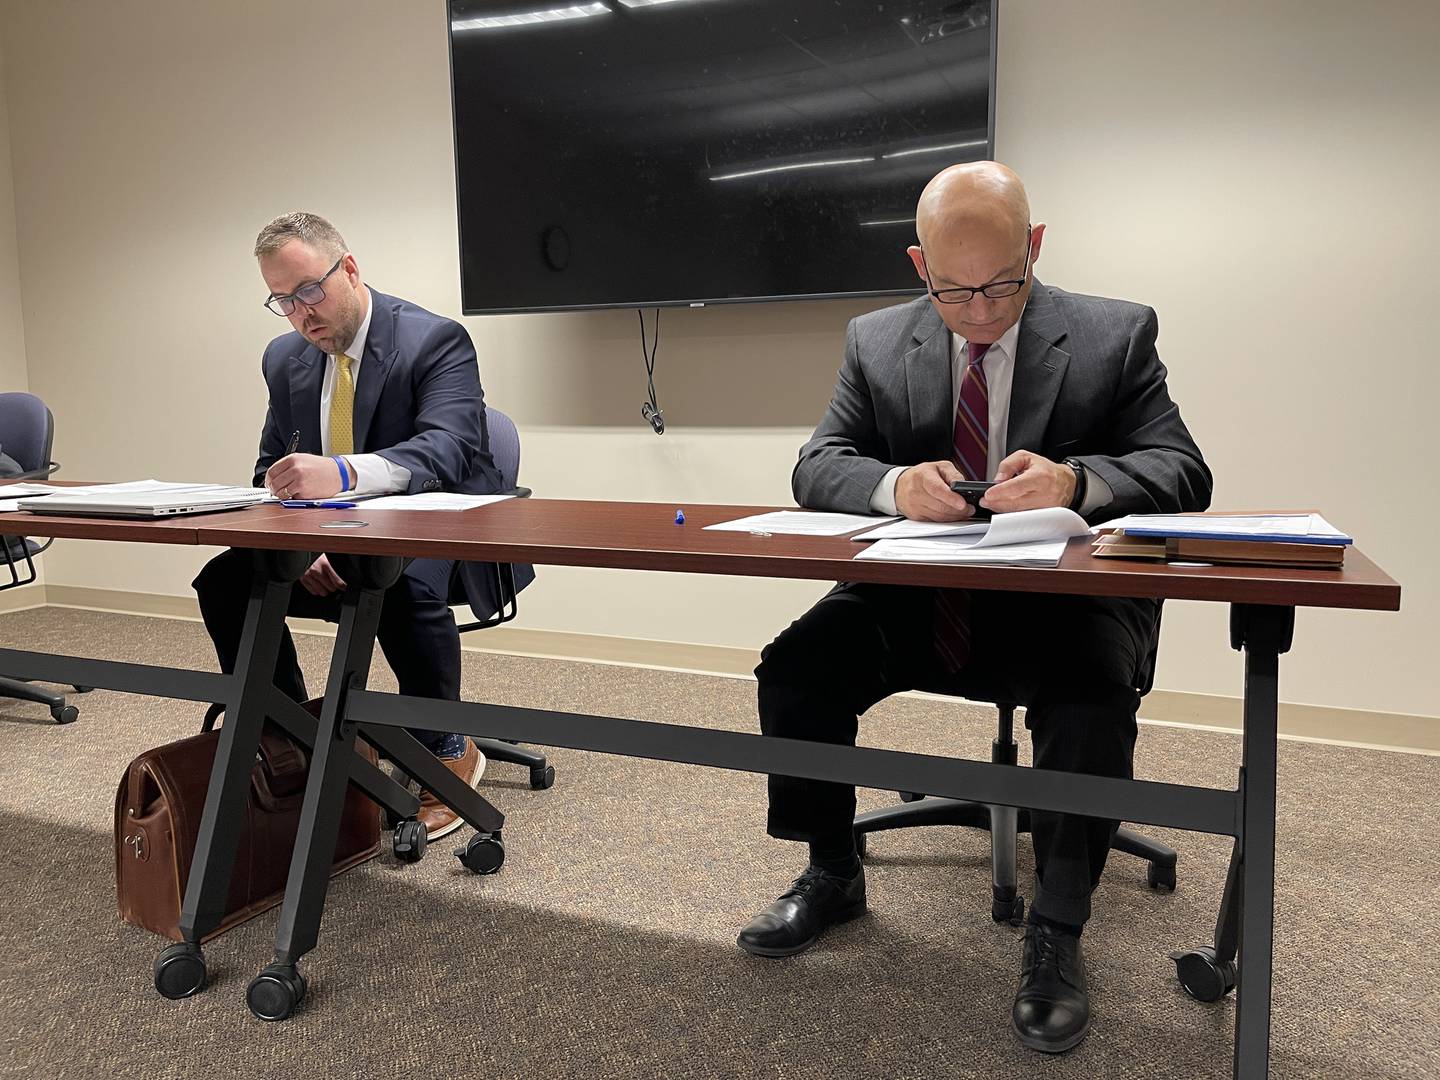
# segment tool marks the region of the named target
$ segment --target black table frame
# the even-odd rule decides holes
[[[1242,765],[1235,790],[1087,776],[915,753],[814,743],[752,734],[511,706],[421,699],[367,690],[366,683],[384,591],[397,578],[405,560],[388,556],[331,556],[351,588],[345,593],[319,722],[276,690],[272,676],[290,591],[314,554],[289,551],[259,551],[238,666],[234,675],[0,649],[0,674],[228,705],[179,924],[184,941],[165,950],[156,961],[156,986],[168,997],[184,997],[205,987],[205,968],[199,942],[222,918],[254,754],[267,716],[314,750],[272,960],[251,983],[246,995],[253,1012],[268,1020],[288,1017],[306,991],[295,965],[317,942],[346,783],[354,782],[396,818],[412,817],[418,802],[406,789],[351,752],[357,735],[447,802],[482,834],[499,834],[504,816],[446,769],[403,729],[419,728],[760,773],[772,773],[1018,807],[1089,815],[1234,837],[1235,842],[1214,936],[1215,959],[1235,964],[1237,999],[1234,1076],[1239,1080],[1268,1077],[1273,939],[1278,688],[1278,658],[1291,647],[1293,606],[1231,604],[1230,643],[1245,656]]]

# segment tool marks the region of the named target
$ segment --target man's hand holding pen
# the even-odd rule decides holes
[[[341,467],[333,457],[297,453],[300,433],[295,431],[285,455],[268,469],[265,476],[265,488],[278,498],[284,500],[329,498],[347,489]]]

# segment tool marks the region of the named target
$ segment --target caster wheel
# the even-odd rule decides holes
[[[74,692],[81,694],[92,692],[93,687],[81,685],[73,685]]]
[[[1236,968],[1233,960],[1222,963],[1218,962],[1214,948],[1209,945],[1190,951],[1179,951],[1169,954],[1177,966],[1177,977],[1185,990],[1191,997],[1203,1002],[1217,1002],[1235,987]]]
[[[51,707],[51,714],[57,724],[62,725],[73,723],[78,717],[78,708],[72,705]]]
[[[1152,862],[1147,865],[1147,883],[1152,890],[1165,893],[1173,892],[1176,887],[1176,868],[1174,862],[1167,866],[1163,866]]]
[[[867,840],[868,834],[863,832],[856,832],[854,835],[854,841],[857,854],[863,861],[867,852]]]
[[[554,786],[555,778],[555,771],[553,766],[547,765],[542,768],[538,766],[530,769],[530,786],[532,790],[546,790]]]
[[[1023,922],[1025,903],[1023,896],[1017,895],[1009,899],[997,898],[992,898],[992,920],[997,923],[1008,923],[1014,926],[1020,926]]]
[[[270,964],[249,985],[246,996],[247,1003],[253,1015],[262,1020],[273,1022],[287,1019],[304,998],[307,987],[306,981],[293,965]]]
[[[205,987],[207,975],[204,959],[199,946],[188,943],[179,943],[167,947],[157,958],[154,964],[154,984],[157,991],[165,998],[177,1000],[194,995]]]
[[[396,859],[402,862],[413,863],[419,862],[425,853],[427,842],[427,832],[418,820],[411,818],[402,821],[395,827],[392,838],[392,851]]]
[[[485,875],[497,873],[504,863],[505,851],[501,833],[476,833],[463,848],[456,849],[455,854],[466,868],[476,874]]]
[[[921,794],[912,792],[900,792],[899,796],[902,802],[907,803],[911,803],[919,801],[925,797]]]

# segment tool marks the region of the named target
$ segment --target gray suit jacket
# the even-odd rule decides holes
[[[1098,521],[1123,514],[1195,511],[1209,506],[1212,477],[1166,389],[1166,371],[1156,352],[1157,318],[1152,308],[1122,301],[1068,293],[1036,281],[1020,323],[1012,387],[1006,454],[1025,448],[1053,460],[1076,458],[1110,485],[1114,498],[1091,516]],[[875,486],[892,467],[951,458],[953,429],[950,334],[926,296],[853,319],[847,330],[845,355],[832,400],[812,439],[803,447],[791,481],[797,503],[817,509],[865,513]]]

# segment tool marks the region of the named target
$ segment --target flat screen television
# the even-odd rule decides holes
[[[926,179],[950,163],[993,157],[997,0],[448,0],[463,309],[468,314],[901,294],[918,290],[904,247],[914,239],[914,202]]]

